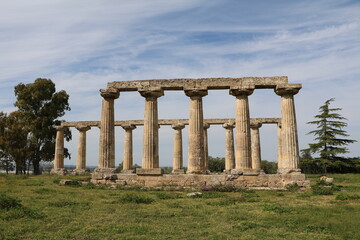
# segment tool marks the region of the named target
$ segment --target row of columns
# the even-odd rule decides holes
[[[186,126],[183,124],[173,124],[172,127],[174,130],[174,142],[173,165],[173,173],[183,173],[183,155],[182,130]],[[136,127],[136,125],[130,124],[121,127],[125,130],[124,142],[123,165],[123,171],[131,170],[133,165],[133,131]],[[230,123],[226,123],[222,125],[226,130],[225,165],[225,170],[230,170],[235,168],[234,139],[233,134],[234,124]],[[79,126],[75,128],[79,131],[76,166],[76,169],[86,169],[86,132],[92,128],[89,126]],[[258,123],[251,126],[252,150],[252,163],[253,169],[260,169],[260,163],[261,159],[260,154],[260,144],[259,129],[262,123]],[[54,168],[64,168],[64,130],[67,128],[60,126],[56,126],[57,133],[56,138],[56,144]],[[204,137],[204,169],[208,171],[208,140],[207,129],[210,128],[210,124],[206,123],[203,125]]]
[[[234,145],[233,126],[229,124],[223,124],[226,131],[226,170],[235,169],[243,171],[260,168],[260,160],[259,127],[250,127],[250,121],[248,97],[253,93],[254,88],[231,89],[229,93],[236,97],[236,115],[235,119],[236,137],[236,144]],[[279,140],[278,145],[278,160],[279,172],[299,171],[299,154],[297,138],[296,120],[293,96],[300,90],[295,88],[278,87],[275,91],[281,98],[281,123],[278,129]],[[208,154],[207,137],[207,131],[208,125],[204,124],[202,98],[207,95],[207,90],[185,90],[185,94],[190,98],[188,162],[188,173],[196,173],[200,174],[207,173],[207,158]],[[145,97],[144,126],[142,164],[143,169],[159,168],[158,129],[159,129],[157,99],[164,95],[163,90],[154,90],[152,91],[140,91],[141,96]],[[114,105],[114,100],[119,97],[119,92],[115,88],[101,89],[102,103],[102,108],[100,129],[99,168],[115,168]],[[136,126],[123,126],[125,132],[124,170],[130,169],[132,165],[132,131]],[[174,160],[174,169],[180,169],[182,165],[182,138],[181,129],[184,127],[175,125]],[[63,130],[59,128],[56,139],[55,164],[54,168],[63,168]],[[86,154],[83,147],[86,140],[86,128],[80,131],[78,156],[80,168]],[[235,148],[235,151],[230,150]]]

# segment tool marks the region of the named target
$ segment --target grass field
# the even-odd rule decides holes
[[[310,190],[305,192],[291,191],[251,191],[242,189],[237,192],[228,192],[206,191],[199,195],[192,197],[186,196],[190,192],[152,191],[115,189],[91,186],[59,186],[59,177],[46,175],[40,176],[18,176],[1,174],[0,179],[0,239],[74,239],[78,240],[103,239],[318,239],[360,239],[360,175],[348,174],[327,175],[335,178],[335,185],[340,186],[340,191],[334,191],[333,195],[316,195]],[[319,176],[307,176],[314,185]],[[89,177],[71,177],[79,180]]]

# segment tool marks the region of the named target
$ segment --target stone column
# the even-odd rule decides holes
[[[159,127],[158,122],[158,115],[157,98],[163,96],[164,92],[161,90],[157,90],[155,91],[140,91],[141,96],[145,97],[144,127],[143,142],[142,164],[142,168],[145,169],[159,168],[159,156],[158,131]]]
[[[252,168],[256,170],[261,170],[260,163],[261,165],[261,157],[260,138],[259,129],[262,125],[262,123],[258,123],[251,125],[251,147],[252,153],[251,157],[252,161]]]
[[[64,131],[66,128],[67,127],[59,126],[55,126],[53,127],[57,130],[56,135],[55,151],[54,162],[54,169],[59,169],[64,168]]]
[[[231,95],[236,96],[236,116],[235,120],[236,134],[236,145],[235,168],[244,172],[248,170],[251,171],[252,168],[251,163],[251,145],[250,124],[249,105],[248,100],[248,96],[253,93],[254,88],[243,88],[239,89],[231,89],[230,92]]]
[[[278,168],[278,173],[302,172],[299,168],[299,152],[297,130],[296,117],[295,113],[294,98],[293,96],[301,89],[301,85],[298,85],[294,87],[288,86],[277,86],[276,91],[275,89],[276,94],[281,96],[281,141],[281,159],[280,164]]]
[[[278,169],[280,169],[282,165],[282,150],[281,145],[282,147],[281,140],[281,123],[278,123],[277,128],[278,144],[277,151],[278,149]]]
[[[207,90],[185,90],[185,94],[190,98],[190,104],[189,127],[189,139],[188,162],[188,168],[187,173],[202,174],[207,173],[205,166],[204,157],[204,137],[203,118],[203,114],[202,97],[207,96]]]
[[[208,158],[209,154],[208,156],[208,136],[207,129],[210,128],[210,124],[206,123],[204,123],[204,152],[204,167],[207,172],[209,168],[208,165],[209,165],[208,160],[209,162]]]
[[[226,135],[225,154],[225,171],[230,171],[235,168],[235,163],[234,144],[234,139],[233,134],[234,124],[230,123],[224,123],[223,126],[226,130]]]
[[[78,145],[77,154],[76,166],[76,170],[85,170],[86,168],[86,131],[90,130],[92,128],[88,126],[79,126],[75,128],[79,131]]]
[[[172,127],[174,130],[174,148],[173,165],[173,169],[172,173],[178,174],[181,173],[185,173],[183,167],[183,159],[182,140],[182,129],[184,129],[185,125],[183,124],[173,124]]]
[[[99,153],[98,168],[115,168],[115,140],[114,117],[114,99],[117,99],[119,96],[119,92],[115,89],[110,88],[106,89],[101,89],[100,91],[103,98],[102,103],[102,109],[100,127],[100,140]]]
[[[124,148],[123,159],[123,168],[122,172],[126,172],[130,173],[135,172],[132,170],[133,162],[133,141],[132,132],[136,127],[137,126],[131,124],[129,125],[125,125],[121,127],[125,130]]]

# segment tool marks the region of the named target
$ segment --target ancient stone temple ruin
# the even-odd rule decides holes
[[[213,78],[193,79],[170,79],[109,82],[106,89],[100,89],[102,99],[101,121],[62,122],[60,126],[54,126],[57,130],[55,156],[53,173],[64,173],[64,128],[75,127],[79,132],[78,150],[76,167],[78,172],[84,171],[86,167],[86,132],[93,127],[100,127],[98,166],[92,174],[92,182],[98,184],[129,184],[149,186],[172,186],[195,187],[218,185],[231,185],[241,187],[283,187],[289,184],[296,183],[300,186],[307,187],[309,183],[299,169],[299,155],[297,129],[294,101],[294,96],[301,88],[301,84],[289,84],[287,76],[274,77]],[[203,119],[203,111],[202,98],[207,95],[210,90],[229,89],[229,94],[233,96],[236,103],[236,113],[233,119]],[[265,174],[260,167],[261,155],[259,130],[263,124],[276,124],[278,131],[278,174]],[[281,99],[281,118],[250,118],[249,97],[256,89],[273,89]],[[208,148],[207,129],[212,125],[221,124],[226,132],[225,161],[225,171],[221,174],[214,174],[208,171]],[[119,98],[121,92],[138,91],[145,101],[144,120],[114,121],[114,101]],[[163,96],[165,91],[184,91],[184,97],[189,97],[189,119],[158,119],[158,112],[157,99]],[[165,175],[159,165],[159,137],[158,130],[161,125],[170,125],[174,130],[173,172]],[[133,169],[132,133],[138,125],[143,125],[142,168]],[[115,173],[115,139],[114,130],[116,126],[121,126],[125,132],[123,163],[123,170],[119,173]],[[182,130],[185,125],[189,125],[188,158],[187,170],[184,169],[183,162]]]

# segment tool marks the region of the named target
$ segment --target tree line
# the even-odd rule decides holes
[[[70,111],[69,100],[69,96],[64,90],[56,92],[55,84],[50,79],[38,78],[33,83],[25,84],[21,83],[15,86],[14,90],[16,101],[14,104],[16,110],[8,114],[0,111],[0,166],[7,171],[15,169],[16,174],[23,174],[29,171],[31,166],[34,174],[40,174],[40,165],[41,161],[52,161],[54,157],[56,131],[52,126],[60,124],[59,118],[65,115],[65,111]],[[71,133],[68,129],[65,133],[65,138],[68,142],[71,138]],[[64,152],[66,157],[71,156],[66,148]]]

